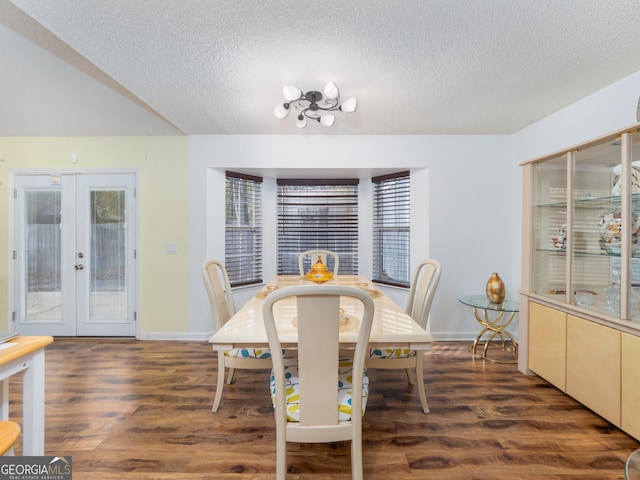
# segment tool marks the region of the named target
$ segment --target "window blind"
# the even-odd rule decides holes
[[[258,283],[262,283],[262,178],[231,172],[226,172],[225,193],[225,214],[226,218],[225,233],[225,265],[229,278],[231,286],[238,286]]]
[[[406,287],[410,286],[410,172],[406,171],[372,178],[373,186],[373,267],[372,280],[379,283]]]
[[[358,274],[358,179],[278,179],[278,274],[299,274],[298,257],[301,252],[312,249],[329,249],[339,254],[339,274]],[[311,266],[305,264],[305,272]]]

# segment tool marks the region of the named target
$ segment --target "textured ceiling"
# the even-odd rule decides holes
[[[510,134],[640,69],[640,4],[638,0],[333,0],[318,1],[290,0],[0,0],[0,112],[0,136],[41,135],[279,134]],[[283,101],[281,86],[290,83],[304,90],[319,90],[331,79],[339,86],[343,98],[358,96],[358,111],[340,116],[332,129],[315,124],[299,130],[292,115],[281,121],[272,116],[275,105]]]

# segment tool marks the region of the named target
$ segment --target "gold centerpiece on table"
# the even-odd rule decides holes
[[[318,284],[322,284],[333,278],[333,274],[322,261],[321,256],[318,256],[317,262],[311,267],[310,271],[306,273],[306,278]]]

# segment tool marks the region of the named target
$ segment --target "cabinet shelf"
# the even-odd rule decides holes
[[[607,205],[620,205],[621,201],[621,196],[617,195],[612,195],[608,196],[593,197],[574,199],[573,201],[577,207],[578,206],[596,204],[598,205],[602,204]]]
[[[574,255],[579,256],[600,257],[621,258],[620,254],[604,252],[604,251],[597,252],[577,250],[574,250]],[[545,248],[536,248],[537,252],[552,254],[563,255],[567,255],[567,249]],[[633,254],[632,259],[640,261],[640,247],[638,247],[638,250]]]
[[[549,209],[567,209],[567,203],[565,202],[554,202],[552,203],[547,203],[543,204],[535,205],[536,208]]]
[[[572,202],[577,206],[586,206],[596,204],[611,205],[615,205],[617,206],[621,204],[621,195],[606,195],[604,196],[592,196],[573,199]],[[567,208],[568,203],[565,201],[553,202],[537,204],[534,207],[545,208]],[[640,193],[635,193],[631,195],[631,200],[634,206],[640,206]]]

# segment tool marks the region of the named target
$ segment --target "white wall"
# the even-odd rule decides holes
[[[640,94],[640,71],[629,76],[557,112],[511,136],[510,143],[513,183],[521,186],[522,176],[520,163],[558,151],[622,128],[637,122],[637,107]],[[521,272],[522,208],[521,187],[515,190],[512,200],[513,236],[515,240],[513,278],[520,278]]]
[[[478,326],[470,311],[457,301],[461,295],[483,293],[486,281],[494,270],[499,272],[507,286],[509,298],[516,298],[515,280],[512,276],[513,242],[509,204],[519,186],[513,182],[508,153],[509,138],[500,136],[193,136],[189,138],[190,252],[190,316],[192,329],[205,332],[212,329],[199,267],[207,257],[224,258],[224,204],[223,177],[225,169],[261,169],[266,177],[277,176],[275,169],[305,168],[354,169],[383,168],[412,169],[414,178],[412,182],[412,264],[427,256],[442,262],[443,275],[432,311],[430,328],[436,339],[472,339],[478,333]],[[265,203],[265,242],[263,255],[265,259],[265,278],[275,275],[275,245],[275,225],[271,228],[266,221],[270,214]],[[275,189],[274,181],[266,180],[263,194],[266,199]],[[236,292],[235,298],[239,305],[250,293]],[[368,259],[361,258],[363,274],[368,271]]]
[[[511,154],[514,162],[519,163],[557,151],[636,123],[637,108],[640,91],[640,72],[637,72],[535,123],[511,136]]]
[[[412,182],[412,263],[429,256],[438,260],[443,264],[443,276],[432,310],[430,328],[436,339],[473,339],[478,332],[478,327],[470,311],[458,302],[459,296],[484,292],[484,284],[492,272],[497,271],[506,283],[508,299],[517,299],[521,273],[521,162],[546,154],[636,122],[636,107],[640,90],[640,71],[510,136],[304,136],[189,136],[190,233],[190,326],[194,331],[209,332],[212,328],[199,270],[201,263],[208,257],[224,258],[224,192],[222,188],[225,169],[243,168],[262,169],[267,177],[277,177],[276,169],[305,168],[383,168],[412,169],[414,178]],[[275,250],[275,225],[265,224],[265,278],[275,274],[275,256],[269,256],[269,250]],[[274,196],[276,182],[266,178],[264,196]],[[363,246],[361,261],[363,273],[368,273],[366,262],[367,246]],[[235,294],[239,305],[251,294],[251,290]],[[270,213],[266,204],[264,218],[275,218],[275,205]],[[395,300],[402,301],[402,294],[391,292]]]
[[[637,109],[640,92],[640,71],[629,76],[587,97],[512,135],[510,142],[513,183],[522,183],[522,172],[519,163],[549,154],[626,127],[637,122]],[[513,278],[521,278],[522,206],[521,188],[517,188],[512,199],[512,223],[514,243],[513,256]],[[520,370],[526,373],[528,348],[524,339],[528,338],[526,322],[524,318],[519,323],[519,336],[523,341],[520,346]]]

